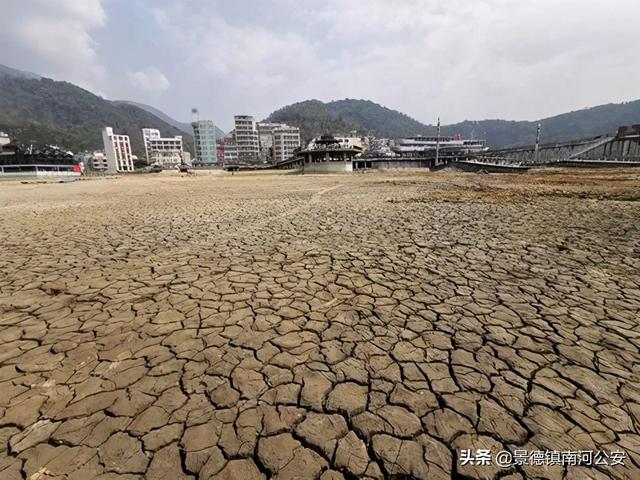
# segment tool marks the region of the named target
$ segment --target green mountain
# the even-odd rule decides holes
[[[186,150],[193,152],[193,140],[189,125],[174,120],[151,106],[125,101],[108,101],[68,82],[59,82],[31,73],[0,65],[0,130],[5,131],[18,142],[40,144],[56,144],[73,151],[102,149],[101,129],[105,126],[112,126],[116,132],[130,135],[133,152],[142,158],[144,149],[141,130],[146,127],[159,129],[164,136],[183,135]],[[618,104],[609,104],[575,111],[535,121],[516,121],[498,120],[466,121],[441,127],[444,135],[460,134],[466,138],[483,138],[493,148],[531,144],[535,141],[536,125],[542,123],[542,143],[565,141],[615,132],[618,126],[640,123],[640,100]],[[265,121],[285,123],[299,127],[304,141],[326,133],[347,133],[356,129],[360,134],[391,138],[416,135],[434,135],[436,126],[424,124],[402,113],[367,100],[345,99],[326,103],[318,100],[310,100],[287,106],[272,113]],[[218,131],[221,138],[225,132]]]
[[[331,102],[327,104],[330,111],[339,118],[343,119],[349,123],[357,125],[366,132],[376,136],[394,138],[409,135],[413,135],[426,134],[428,129],[425,125],[403,113],[387,108],[371,101],[365,100],[346,99]]]
[[[330,104],[326,104],[318,100],[310,100],[287,106],[274,112],[264,121],[269,122],[284,123],[294,126],[299,127],[301,131],[301,136],[304,141],[308,141],[314,137],[325,134],[342,133],[347,133],[351,131],[360,129],[358,123],[353,123],[341,118],[329,108]]]
[[[178,121],[156,108],[142,103],[124,100],[118,100],[113,103],[133,105],[145,110],[178,129],[189,135],[193,135],[193,130],[190,123],[182,122]],[[225,132],[220,129],[216,126],[216,138],[223,138],[226,136]]]
[[[140,107],[106,100],[70,83],[56,81],[46,78],[32,78],[15,74],[7,67],[0,71],[0,130],[7,132],[14,141],[23,143],[46,144],[56,144],[72,151],[103,149],[101,131],[104,126],[112,126],[116,133],[130,135],[133,153],[144,158],[144,147],[141,129],[146,127],[159,129],[164,136],[183,135],[185,149],[193,153],[193,138]]]
[[[640,123],[640,100],[618,104],[609,104],[571,112],[535,121],[520,121],[494,120],[466,121],[449,125],[443,125],[441,131],[443,135],[461,134],[464,138],[483,138],[490,147],[497,148],[531,144],[535,142],[537,124],[542,123],[542,143],[559,142],[616,132],[618,126]],[[268,117],[267,121],[282,122],[301,128],[301,135],[306,140],[325,133],[345,133],[351,130],[357,130],[359,134],[391,138],[416,135],[434,135],[437,128],[433,125],[426,125],[402,113],[367,100],[346,99],[324,103],[318,100],[311,100],[298,103],[277,110]]]

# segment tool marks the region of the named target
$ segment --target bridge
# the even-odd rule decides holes
[[[640,165],[640,125],[620,127],[614,136],[600,136],[573,141],[535,145],[511,148],[492,150],[484,152],[473,161],[477,163],[484,163],[498,165],[525,165],[529,166],[554,164],[563,165],[579,164],[610,165]]]

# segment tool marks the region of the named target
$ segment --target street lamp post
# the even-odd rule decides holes
[[[439,158],[440,136],[440,117],[438,117],[437,126],[436,148],[435,166],[439,165],[438,164]]]
[[[534,163],[538,164],[539,158],[539,146],[541,129],[541,125],[539,122],[537,125],[536,142],[535,141],[534,159]]]

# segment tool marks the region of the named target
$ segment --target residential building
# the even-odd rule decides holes
[[[10,143],[10,139],[9,135],[4,132],[0,131],[0,147],[4,145],[6,145]]]
[[[235,131],[235,141],[237,149],[238,163],[257,163],[259,160],[259,137],[258,132],[254,118],[248,115],[237,115],[234,117]]]
[[[148,165],[156,165],[167,168],[183,163],[183,145],[182,136],[177,136],[169,138],[164,138],[160,136],[160,131],[156,129],[144,128],[142,131],[144,140],[146,161]]]
[[[273,162],[275,163],[286,160],[293,155],[294,151],[299,148],[301,143],[300,138],[300,132],[299,128],[286,125],[281,125],[273,129]]]
[[[87,163],[90,170],[96,171],[103,172],[108,170],[108,164],[106,155],[102,152],[94,152],[90,156]]]
[[[263,163],[269,163],[273,162],[273,133],[276,128],[281,126],[281,124],[275,123],[258,123],[257,127],[259,138],[259,160]]]
[[[134,171],[134,165],[129,136],[114,134],[112,127],[105,127],[102,132],[104,148],[107,159],[107,171],[110,173]]]
[[[392,139],[384,138],[377,138],[371,137],[369,143],[369,152],[375,155],[380,156],[395,156],[397,155],[392,149],[394,142]]]
[[[224,163],[227,165],[233,164],[237,164],[239,160],[238,155],[238,151],[236,142],[235,137],[232,133],[229,136],[225,137],[224,142],[223,148],[224,158]]]
[[[194,134],[195,152],[195,158],[194,162],[200,165],[215,165],[217,162],[216,129],[212,120],[193,120],[192,125]]]

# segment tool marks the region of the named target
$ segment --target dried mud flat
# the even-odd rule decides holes
[[[436,174],[382,174],[331,176],[245,175],[211,177],[143,176],[48,185],[2,182],[0,191],[0,479],[185,479],[499,478],[640,479],[640,170],[568,171],[524,175]],[[460,450],[480,448],[498,450],[624,450],[626,466],[461,466]]]

